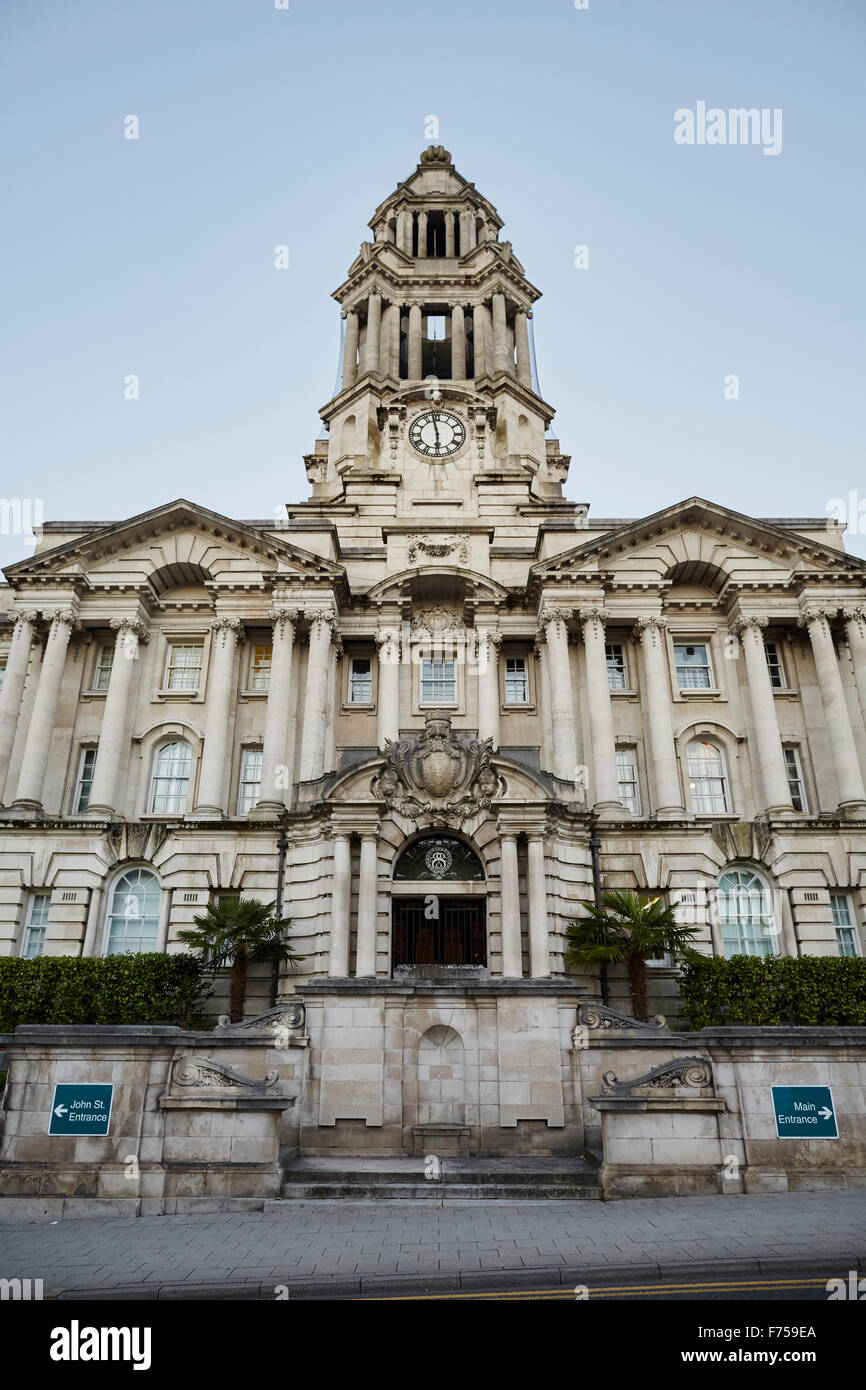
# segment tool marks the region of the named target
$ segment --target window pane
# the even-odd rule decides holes
[[[272,645],[254,645],[250,663],[249,680],[249,690],[267,690],[269,686],[272,652]]]
[[[454,660],[444,659],[422,660],[421,673],[421,703],[456,703],[456,664]]]
[[[505,694],[506,704],[528,703],[528,674],[526,662],[524,658],[507,657],[505,673]]]
[[[763,881],[751,871],[728,870],[719,879],[719,908],[725,955],[743,954],[761,956],[774,955],[774,922],[769,893]]]
[[[617,749],[616,757],[619,791],[619,796],[626,808],[636,815],[640,815],[640,802],[636,756],[634,749]]]
[[[182,742],[164,744],[157,754],[154,767],[150,808],[153,813],[164,814],[183,812],[186,806],[190,773],[191,751],[188,745]]]
[[[851,915],[850,902],[847,894],[838,892],[830,892],[830,899],[833,925],[837,927],[849,927],[853,925]]]
[[[775,688],[785,688],[784,674],[779,653],[778,646],[775,642],[769,642],[764,645],[771,684]]]
[[[794,748],[783,748],[789,788],[794,809],[799,812],[805,812],[806,806],[804,790],[797,752]]]
[[[199,686],[203,648],[201,644],[172,644],[169,649],[169,656],[166,675],[166,689],[181,690],[197,690]]]
[[[83,751],[81,758],[74,802],[75,812],[82,812],[88,808],[90,793],[96,761],[96,749],[90,748]]]
[[[27,958],[35,958],[43,954],[50,909],[51,893],[33,893],[29,903],[27,919],[22,944],[22,955]]]
[[[836,927],[835,934],[839,956],[855,957],[858,954],[856,946],[853,928],[841,927]]]
[[[605,644],[609,689],[614,690],[627,689],[627,683],[624,648],[619,644]]]
[[[708,814],[725,813],[728,809],[724,761],[721,749],[711,743],[695,742],[689,745],[687,752],[687,763],[693,807],[696,812]]]
[[[349,699],[351,703],[368,704],[372,702],[372,663],[370,658],[352,658],[350,672]]]
[[[111,896],[105,954],[146,951],[153,951],[156,947],[161,893],[156,876],[144,868],[127,871],[117,882]]]
[[[112,644],[102,644],[98,651],[94,670],[93,683],[93,689],[100,690],[107,690],[113,663],[114,648]]]
[[[243,752],[238,810],[240,815],[246,815],[256,804],[260,798],[260,792],[262,769],[262,749],[248,749]]]
[[[675,645],[674,650],[678,684],[681,689],[711,688],[711,677],[707,646],[702,645]]]

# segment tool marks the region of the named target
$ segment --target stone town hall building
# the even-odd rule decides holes
[[[602,883],[666,895],[694,912],[706,952],[859,954],[866,897],[866,568],[819,519],[753,519],[695,496],[638,520],[595,520],[562,493],[568,471],[535,372],[530,319],[539,292],[525,275],[492,204],[456,171],[447,152],[434,146],[371,216],[371,233],[336,292],[344,327],[341,386],[321,412],[325,430],[306,460],[310,496],[288,506],[286,522],[233,520],[182,499],[120,522],[49,522],[32,557],[10,565],[1,600],[5,665],[0,710],[0,953],[32,955],[175,949],[176,933],[220,893],[276,897],[279,835],[285,831],[284,913],[303,968],[281,984],[303,994],[310,1040],[303,1107],[308,1152],[363,1144],[399,1152],[424,1125],[462,1125],[474,1146],[560,1145],[574,1100],[569,1073],[578,986],[563,970],[564,927],[593,889],[590,834],[597,823]],[[674,992],[672,968],[656,963],[655,997]],[[265,981],[249,1012],[270,1004]]]

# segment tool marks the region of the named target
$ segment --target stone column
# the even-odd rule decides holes
[[[642,644],[646,682],[645,712],[648,720],[650,750],[653,773],[653,786],[651,794],[654,815],[663,818],[676,818],[685,815],[680,787],[671,715],[671,697],[665,636],[666,618],[653,616],[639,619],[635,630]]]
[[[412,381],[420,381],[422,374],[422,316],[420,303],[414,301],[409,307],[408,367],[408,379]]]
[[[515,316],[515,339],[517,376],[520,382],[531,389],[532,383],[531,365],[528,332],[528,320],[529,316],[524,310],[518,310]]]
[[[800,622],[807,629],[811,644],[830,743],[839,796],[838,812],[857,819],[866,812],[866,795],[854,738],[849,718],[847,702],[836,655],[830,624],[838,609],[806,604]]]
[[[399,735],[399,687],[400,665],[400,636],[398,630],[382,628],[376,633],[378,652],[377,721],[377,745],[380,750],[384,749],[387,740],[396,741]]]
[[[553,751],[554,774],[563,781],[574,782],[577,775],[577,758],[574,705],[568,643],[567,623],[572,615],[572,608],[543,608],[538,621],[545,631],[549,661],[550,711]]]
[[[505,978],[522,978],[522,971],[518,862],[517,855],[516,834],[510,830],[500,831],[501,928],[502,936],[502,973]]]
[[[351,892],[351,856],[349,835],[343,833],[334,834],[334,860],[332,890],[329,975],[340,978],[349,977],[350,912]]]
[[[293,652],[298,609],[280,605],[274,607],[269,614],[272,624],[272,655],[264,727],[261,782],[258,801],[251,814],[255,816],[269,817],[279,814],[292,794],[288,783],[287,753],[292,703],[292,682]]]
[[[462,381],[466,379],[466,338],[464,312],[464,306],[456,303],[451,310],[451,351],[452,355],[451,376],[454,381]]]
[[[487,312],[485,306],[478,304],[473,307],[473,349],[474,357],[473,376],[477,379],[487,374],[486,338],[485,333],[485,318]]]
[[[470,209],[466,214],[466,233],[465,244],[463,248],[464,253],[475,249],[477,243],[477,239],[474,210]]]
[[[399,378],[399,336],[400,332],[399,317],[399,307],[393,303],[389,303],[385,309],[383,319],[382,341],[380,347],[380,374],[387,377]]]
[[[539,831],[529,831],[527,836],[528,844],[528,894],[530,961],[530,973],[533,978],[547,978],[550,974],[549,933],[548,926],[544,834]]]
[[[459,221],[460,245],[460,255],[465,256],[470,249],[469,240],[469,226],[470,214],[465,210],[461,210],[458,215]]]
[[[411,253],[411,232],[412,224],[411,213],[405,208],[401,208],[397,215],[397,244],[400,249],[405,252]]]
[[[427,258],[427,231],[428,215],[426,211],[420,211],[418,214],[418,245],[417,254],[418,258]]]
[[[381,318],[382,306],[382,296],[376,291],[370,293],[368,300],[367,329],[365,344],[365,356],[364,369],[366,373],[378,374],[380,362]]]
[[[376,973],[377,883],[377,831],[364,829],[361,833],[361,846],[359,875],[356,968],[356,977],[373,977]]]
[[[539,704],[541,734],[540,767],[546,771],[551,771],[553,761],[552,746],[551,701],[549,674],[549,657],[543,637],[540,633],[534,645],[534,653],[538,664],[540,693]]]
[[[345,389],[354,384],[357,378],[358,363],[359,321],[357,312],[353,310],[346,310],[343,315],[346,321],[341,389]]]
[[[19,613],[16,617],[11,644],[0,692],[0,800],[2,800],[4,786],[17,729],[23,694],[34,638],[34,626],[38,615],[36,611],[27,610]]]
[[[766,655],[762,631],[767,625],[768,619],[763,616],[748,615],[737,618],[731,625],[731,630],[738,635],[745,657],[749,697],[755,734],[757,760],[760,771],[763,807],[769,813],[793,813],[793,808]]]
[[[28,812],[41,810],[44,781],[55,723],[56,712],[63,676],[68,645],[73,629],[78,622],[75,610],[59,610],[53,614],[27,734],[14,805],[17,809]]]
[[[491,739],[495,750],[500,746],[500,701],[498,651],[502,635],[492,628],[480,628],[476,632],[478,668],[478,720],[479,736],[480,740]]]
[[[304,609],[304,615],[309,623],[309,652],[306,681],[300,781],[313,781],[322,776],[325,770],[327,731],[326,727],[330,650],[336,619],[335,609],[328,604]]]
[[[603,814],[624,814],[625,810],[620,798],[616,761],[616,751],[605,647],[605,623],[609,615],[604,608],[580,609],[586,664],[587,692],[593,765],[593,794],[591,798],[596,810]]]
[[[506,302],[504,293],[500,292],[493,293],[492,302],[494,349],[494,367],[496,372],[511,372],[513,363],[509,352],[506,313]]]
[[[846,633],[863,719],[866,724],[866,606],[843,608],[843,615],[846,625]]]
[[[455,257],[455,232],[454,213],[450,210],[446,210],[444,215],[445,219],[446,257],[451,258]]]
[[[238,617],[219,616],[209,621],[212,632],[206,701],[204,743],[199,780],[197,801],[193,812],[194,816],[220,817],[225,814],[226,783],[229,764],[229,730],[234,682],[236,648],[246,635]]]
[[[147,630],[137,617],[124,617],[112,620],[111,626],[117,633],[109,682],[106,694],[89,801],[86,815],[96,818],[111,816],[117,813],[116,798],[121,761],[129,748],[126,732],[135,665],[139,656],[139,643],[147,641]]]

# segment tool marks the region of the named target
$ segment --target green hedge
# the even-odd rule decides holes
[[[726,959],[715,957],[684,965],[680,989],[682,1011],[695,1029],[728,1024],[824,1026],[866,1025],[866,959],[810,956],[761,958],[739,955]]]
[[[0,958],[0,1032],[10,1032],[19,1024],[118,1024],[179,1023],[188,1027],[195,1018],[208,988],[199,963],[191,954],[142,953],[113,955],[103,958],[54,957],[22,958]]]

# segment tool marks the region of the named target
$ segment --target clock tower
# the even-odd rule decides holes
[[[548,432],[554,412],[539,393],[532,342],[532,306],[539,297],[508,241],[499,240],[503,223],[493,205],[455,169],[447,149],[430,145],[413,173],[375,211],[369,223],[374,239],[364,244],[334,296],[342,310],[341,376],[337,393],[320,411],[327,433],[306,461],[315,503],[357,499],[359,486],[368,497],[372,474],[392,485],[394,516],[413,516],[458,502],[463,519],[484,515],[486,491],[501,488],[504,474],[526,501],[559,500],[568,462]]]

